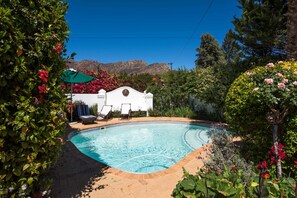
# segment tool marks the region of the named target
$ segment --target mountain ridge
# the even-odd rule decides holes
[[[155,63],[149,64],[142,60],[138,60],[120,61],[112,63],[101,63],[97,61],[93,60],[86,60],[76,61],[72,59],[66,59],[66,63],[69,68],[74,68],[74,69],[83,71],[84,70],[96,71],[100,70],[104,70],[110,73],[127,74],[141,74],[146,73],[154,75],[158,74],[162,74],[167,72],[170,71],[170,67],[165,63]]]

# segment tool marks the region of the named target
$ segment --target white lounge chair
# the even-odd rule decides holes
[[[109,119],[109,117],[111,113],[112,109],[112,105],[104,105],[101,110],[102,111],[98,113],[98,116],[103,118],[104,119]]]
[[[129,103],[122,103],[121,106],[121,118],[128,118],[126,119],[130,118],[131,108],[131,104]]]

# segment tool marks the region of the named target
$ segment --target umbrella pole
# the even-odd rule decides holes
[[[70,112],[71,110],[71,119],[70,119],[72,123],[73,119],[73,111],[72,98],[73,85],[71,82],[71,104],[70,108],[71,106]]]

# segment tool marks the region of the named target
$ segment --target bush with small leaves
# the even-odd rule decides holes
[[[58,156],[59,151],[63,142],[61,138],[65,129],[64,113],[66,109],[66,98],[62,90],[60,76],[65,67],[65,63],[62,57],[64,50],[63,44],[67,38],[68,28],[64,16],[67,10],[67,4],[60,0],[10,0],[0,2],[0,99],[0,197],[29,197],[45,195],[50,185],[48,180],[44,180],[45,173],[54,163]]]

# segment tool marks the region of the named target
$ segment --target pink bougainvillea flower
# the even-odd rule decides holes
[[[294,165],[297,169],[297,160],[294,160]]]
[[[267,66],[271,68],[275,66],[274,65],[273,63],[268,63]]]
[[[267,84],[272,84],[273,83],[273,79],[269,78],[271,79],[266,79],[263,81]]]
[[[283,64],[285,62],[281,61],[278,61],[278,64]]]
[[[62,44],[58,44],[54,47],[52,48],[56,51],[57,51],[58,54],[61,54],[62,52],[63,45]]]
[[[58,138],[62,144],[64,142],[63,138]]]
[[[284,89],[285,88],[285,84],[283,83],[278,83],[277,87],[278,85],[278,89]]]
[[[297,75],[297,71],[296,71],[294,72],[292,73],[296,75]]]
[[[57,38],[57,36],[58,35],[54,34],[53,33],[52,38]]]
[[[284,79],[281,81],[285,84],[288,83],[288,79]]]
[[[283,74],[279,73],[277,73],[276,76],[282,78],[283,76]]]
[[[40,78],[42,82],[47,82],[48,78],[48,76],[49,72],[46,70],[40,70],[38,71],[39,77]]]
[[[297,86],[297,81],[294,81],[292,84],[296,86]]]
[[[251,76],[255,73],[252,72],[249,72],[248,71],[247,76]]]
[[[36,97],[34,97],[34,104],[38,104],[39,102],[38,98]]]
[[[46,86],[45,84],[40,85],[42,86],[38,86],[39,94],[47,93]]]

